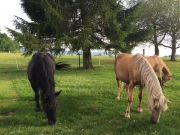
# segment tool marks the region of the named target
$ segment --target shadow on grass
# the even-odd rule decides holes
[[[110,93],[106,93],[110,96],[104,96],[96,94],[98,93],[93,94],[89,94],[79,93],[81,94],[73,93],[63,92],[58,98],[59,104],[56,111],[57,121],[54,126],[58,128],[60,126],[66,128],[77,130],[85,129],[92,130],[98,130],[98,128],[117,131],[127,126],[134,126],[139,123],[139,126],[143,126],[143,124],[148,123],[147,119],[137,119],[139,114],[135,111],[132,110],[132,118],[130,119],[125,118],[124,116],[126,105],[122,104],[123,101],[116,100],[115,97],[113,100],[111,97]],[[9,105],[1,108],[1,115],[5,115],[13,111],[13,116],[0,118],[0,127],[5,128],[10,126],[17,127],[41,127],[48,126],[48,122],[45,118],[45,112],[35,112],[35,102],[31,101],[33,97],[19,99],[14,103]],[[118,125],[117,127],[111,127],[111,125]],[[125,125],[119,125],[123,123]]]
[[[82,121],[83,117],[88,119],[89,122],[94,121],[98,118],[97,117],[102,116],[99,118],[103,119],[103,114],[101,113],[106,110],[106,106],[100,104],[101,101],[98,101],[94,96],[84,95],[69,95],[65,94],[65,95],[58,97],[59,103],[57,107],[56,116],[57,114],[57,123],[62,124],[65,122],[66,124],[69,123],[72,125],[73,123],[77,123],[78,121]],[[44,119],[45,115],[45,113],[44,112],[36,113],[35,110],[35,106],[36,102],[30,100],[34,99],[30,97],[26,99],[18,99],[15,102],[4,107],[1,107],[1,111],[0,115],[5,115],[11,112],[14,114],[10,117],[4,117],[0,118],[0,126],[5,128],[9,126],[33,126],[31,125],[37,126],[41,126],[48,125],[47,120]],[[96,117],[95,119],[90,118],[92,117]],[[108,111],[107,114],[104,114],[108,116]]]

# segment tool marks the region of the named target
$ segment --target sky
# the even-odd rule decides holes
[[[0,0],[0,27],[1,33],[4,33],[8,34],[5,28],[6,27],[13,29],[15,29],[13,25],[13,20],[16,18],[13,16],[17,16],[22,18],[26,20],[30,20],[29,19],[25,13],[24,14],[22,8],[21,10],[20,0]]]
[[[6,30],[5,27],[7,27],[11,29],[15,29],[15,27],[13,25],[13,20],[16,18],[13,16],[17,16],[23,18],[23,19],[28,21],[30,20],[27,16],[23,11],[20,4],[20,0],[0,0],[0,27],[1,33],[7,33],[5,34],[9,35]],[[143,49],[145,49],[145,55],[149,56],[154,55],[154,48],[152,45],[149,49],[149,47],[136,47],[132,52],[132,54],[141,53],[141,54],[143,53]],[[171,50],[170,48],[166,48],[160,47],[160,55],[158,56],[166,56],[171,55]],[[176,52],[176,54],[180,54],[180,49],[177,49]]]

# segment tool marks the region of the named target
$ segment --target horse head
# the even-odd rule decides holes
[[[61,92],[61,89],[59,92],[55,93],[54,93],[50,96],[43,95],[43,108],[46,114],[46,116],[48,120],[49,125],[57,123],[56,122],[56,108],[58,104],[57,97]]]
[[[171,80],[173,76],[171,75],[166,75],[165,73],[162,77],[162,86],[164,86],[167,82],[167,81]]]
[[[167,108],[167,104],[165,103],[170,102],[169,100],[164,97],[163,99],[160,94],[160,96],[158,96],[152,95],[152,96],[153,103],[152,101],[153,104],[150,103],[150,101],[148,105],[150,112],[151,116],[150,121],[152,124],[155,124],[159,122],[159,118],[161,113],[161,110],[165,111]]]

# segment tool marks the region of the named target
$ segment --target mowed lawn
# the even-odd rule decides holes
[[[166,97],[172,102],[168,104],[169,109],[165,112],[161,112],[160,122],[157,124],[150,124],[150,116],[147,104],[147,93],[144,89],[142,106],[144,110],[142,114],[137,113],[138,97],[138,87],[137,85],[134,91],[134,100],[131,106],[131,118],[129,119],[125,118],[124,116],[127,105],[126,91],[122,88],[120,101],[116,99],[116,83],[114,69],[114,57],[104,56],[92,56],[94,69],[90,70],[85,70],[79,68],[78,55],[56,57],[56,61],[60,60],[66,63],[71,64],[71,68],[64,70],[56,71],[55,75],[56,91],[62,90],[61,94],[58,98],[59,105],[58,105],[56,114],[57,116],[57,121],[55,125],[48,125],[44,112],[35,113],[34,93],[27,78],[26,69],[28,63],[32,56],[25,57],[18,53],[0,53],[0,135],[146,135],[144,134],[153,135],[178,135],[180,132],[180,60],[178,57],[176,62],[171,62],[167,57],[163,59],[173,75],[173,79],[168,82],[164,88],[163,92]],[[82,57],[80,65],[82,67]]]

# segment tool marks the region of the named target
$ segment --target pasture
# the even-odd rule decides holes
[[[165,112],[161,112],[160,122],[157,124],[150,124],[150,116],[147,104],[147,96],[146,89],[143,93],[142,105],[143,113],[141,114],[137,113],[138,97],[138,85],[134,91],[134,100],[131,106],[131,118],[129,119],[124,117],[127,105],[126,92],[124,88],[121,92],[121,100],[116,100],[116,83],[114,69],[114,57],[102,56],[100,58],[100,66],[99,63],[99,56],[92,56],[94,68],[93,70],[83,70],[78,68],[78,55],[70,56],[61,56],[61,60],[66,63],[71,64],[71,68],[64,70],[56,71],[55,76],[56,87],[55,88],[56,91],[62,90],[62,92],[58,99],[59,104],[56,111],[57,121],[55,125],[48,125],[44,112],[35,112],[34,93],[27,78],[26,69],[28,63],[31,58],[30,56],[24,58],[20,53],[15,54],[11,53],[0,53],[0,135],[44,135],[142,135],[148,134],[151,135],[176,135],[180,133],[180,64],[180,59],[178,58],[176,62],[169,61],[169,58],[162,58],[174,76],[164,87],[163,94],[172,102],[168,104],[169,109]],[[17,69],[15,57],[16,55],[19,71]],[[55,59],[58,61],[59,57]]]

